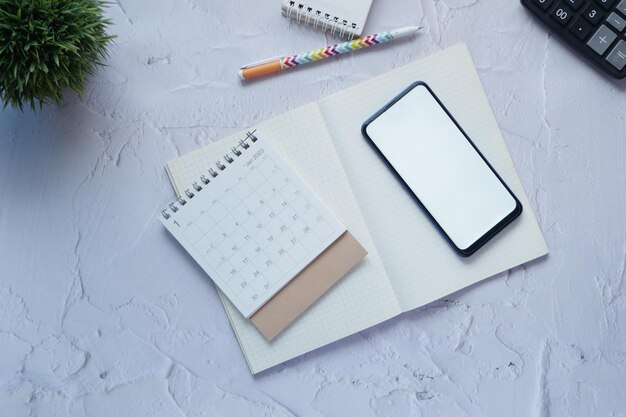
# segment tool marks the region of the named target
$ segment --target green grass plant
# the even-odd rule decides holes
[[[5,106],[10,105],[23,109],[24,103],[33,108],[50,102],[61,103],[64,89],[69,88],[81,96],[85,93],[85,81],[88,75],[93,75],[99,66],[103,64],[107,54],[106,49],[113,37],[106,34],[110,21],[102,16],[105,3],[97,0],[0,0],[0,96]]]

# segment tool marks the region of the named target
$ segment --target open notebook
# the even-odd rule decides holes
[[[424,305],[486,278],[546,254],[547,247],[515,169],[466,46],[460,44],[255,126],[259,132],[265,135],[369,252],[368,256],[331,290],[272,342],[268,342],[247,319],[240,315],[225,297],[221,297],[251,371],[256,373],[393,317],[401,313]],[[470,258],[462,258],[455,254],[421,210],[362,137],[360,131],[361,123],[416,79],[426,81],[520,200],[524,208],[522,216]],[[178,195],[227,149],[241,138],[241,133],[230,137],[169,162],[167,170]]]

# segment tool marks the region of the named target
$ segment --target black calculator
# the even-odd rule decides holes
[[[614,78],[623,79],[626,75],[626,0],[521,0],[522,4],[533,13],[555,33],[563,40],[591,62]]]

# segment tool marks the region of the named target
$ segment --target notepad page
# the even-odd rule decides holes
[[[401,306],[406,311],[424,305],[481,280],[546,254],[547,247],[523,187],[520,181],[466,46],[460,44],[323,99],[318,103],[371,233],[378,248]],[[485,246],[469,258],[462,258],[456,254],[392,173],[361,135],[360,127],[364,121],[412,83],[419,80],[425,81],[432,89],[523,204],[523,214]]]
[[[322,203],[261,134],[251,134],[226,153],[228,159],[221,158],[212,171],[215,176],[209,174],[189,188],[185,204],[175,203],[176,212],[169,210],[159,219],[199,264],[242,315],[248,318],[253,314],[347,230]]]
[[[383,321],[400,313],[400,308],[375,245],[371,237],[316,103],[300,108],[254,127],[258,133],[264,135],[317,195],[368,251],[368,255],[360,263],[273,341],[269,343],[248,320],[244,318],[224,296],[220,295],[252,373],[258,372]],[[246,135],[241,132],[167,163],[167,170],[179,195],[194,181],[227,149]]]

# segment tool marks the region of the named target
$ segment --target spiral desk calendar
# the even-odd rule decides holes
[[[283,15],[297,20],[301,22],[341,36],[355,37],[361,35],[373,0],[344,0],[340,1],[318,0],[283,0],[281,11]]]
[[[245,317],[249,317],[344,233],[346,229],[322,203],[268,142],[263,141],[253,130],[211,167],[175,201],[162,211],[161,221],[202,267],[221,290]]]

